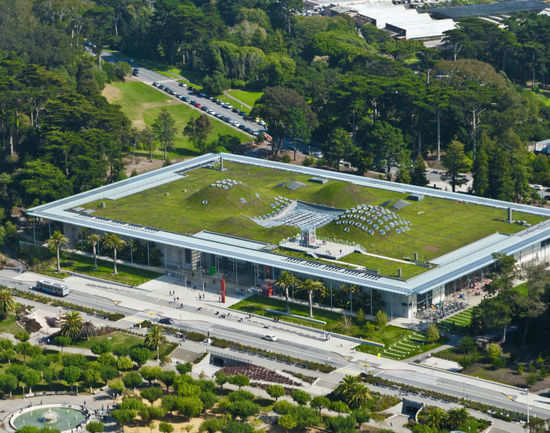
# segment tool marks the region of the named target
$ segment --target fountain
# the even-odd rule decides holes
[[[25,426],[32,426],[40,428],[46,427],[56,429],[62,432],[70,431],[79,426],[83,426],[87,423],[87,418],[84,412],[78,408],[60,404],[58,405],[48,405],[32,407],[27,408],[14,413],[10,419],[10,426],[15,430],[19,429]]]
[[[46,423],[53,423],[57,421],[57,415],[55,411],[54,411],[50,408],[41,416],[40,421]]]

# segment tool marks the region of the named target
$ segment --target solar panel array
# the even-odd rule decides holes
[[[221,179],[223,180],[218,180],[213,183],[210,184],[211,187],[214,187],[222,189],[227,190],[236,185],[242,184],[242,182],[237,180],[231,179]]]
[[[377,273],[367,270],[358,270],[340,267],[332,265],[316,262],[298,258],[290,257],[285,257],[286,261],[290,263],[304,265],[318,269],[325,270],[333,272],[337,272],[345,275],[354,276],[376,280],[377,280],[381,277]]]
[[[273,204],[272,202],[270,206],[273,211],[260,216],[256,219],[263,220],[268,219],[273,217],[279,214],[293,202],[289,199],[282,196],[275,196]]]
[[[399,233],[403,233],[410,230],[411,223],[394,212],[381,206],[361,204],[355,207],[348,209],[341,215],[335,218],[335,224],[341,226],[344,232],[349,232],[355,228],[363,231],[372,236],[376,234],[385,235],[392,232]]]

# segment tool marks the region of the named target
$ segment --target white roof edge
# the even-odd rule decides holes
[[[367,187],[383,189],[397,192],[421,194],[428,196],[500,208],[512,208],[513,210],[550,217],[550,210],[527,205],[518,204],[468,195],[397,183],[307,167],[297,166],[255,158],[223,153],[225,154],[208,154],[108,185],[29,209],[27,213],[33,216],[131,237],[139,238],[161,244],[194,249],[204,252],[222,255],[236,259],[289,270],[295,272],[338,281],[405,295],[416,293],[422,293],[472,272],[493,262],[493,253],[512,254],[520,249],[550,237],[550,224],[541,223],[493,244],[487,248],[451,262],[444,264],[405,281],[384,277],[374,279],[323,269],[307,263],[291,263],[281,256],[266,252],[228,245],[223,245],[203,239],[157,230],[150,233],[131,226],[94,218],[93,215],[80,215],[64,210],[88,202],[101,199],[103,194],[119,187],[134,183],[139,184],[161,174],[196,168],[215,161],[221,156],[225,160],[348,182]]]

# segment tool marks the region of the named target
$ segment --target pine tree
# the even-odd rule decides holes
[[[426,165],[420,153],[415,160],[411,174],[411,182],[413,185],[426,186],[429,182],[426,175]]]
[[[447,173],[449,177],[453,192],[455,192],[456,186],[466,183],[466,180],[462,173],[469,168],[469,164],[464,152],[464,144],[457,140],[453,140],[450,144],[447,150],[447,153],[443,161],[443,164],[447,170]]]

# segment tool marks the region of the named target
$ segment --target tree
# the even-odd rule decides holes
[[[25,368],[23,372],[22,373],[20,380],[29,388],[29,393],[32,393],[32,387],[38,384],[41,380],[41,373],[31,368]]]
[[[444,425],[446,421],[447,415],[444,410],[436,407],[428,407],[423,409],[420,413],[419,417],[419,421],[423,424],[427,425],[435,431],[440,431]]]
[[[487,354],[490,360],[493,362],[496,360],[501,358],[502,354],[502,349],[500,345],[494,343],[490,343],[487,347]]]
[[[233,384],[238,386],[239,389],[250,384],[250,380],[247,376],[240,374],[232,376],[229,377],[229,383]]]
[[[98,421],[90,421],[86,426],[86,430],[90,433],[102,433],[104,430],[104,425],[102,422]]]
[[[310,405],[312,408],[316,409],[320,412],[322,408],[329,408],[331,403],[330,399],[324,396],[316,396],[311,400]]]
[[[16,376],[12,374],[8,373],[3,373],[5,374],[0,375],[0,388],[4,394],[9,394],[11,398],[12,393],[17,389],[18,384],[18,380]]]
[[[184,129],[184,136],[186,134],[199,150],[202,153],[206,153],[208,149],[206,140],[213,127],[208,116],[201,114],[198,118],[190,120]]]
[[[114,395],[118,395],[122,394],[125,390],[125,386],[123,382],[121,380],[117,379],[118,380],[113,380],[107,385],[109,385],[109,389]]]
[[[384,311],[380,310],[376,313],[375,317],[375,321],[376,325],[380,328],[384,328],[386,325],[388,321],[388,319],[387,315]]]
[[[151,386],[153,387],[148,387],[142,390],[141,389],[140,395],[151,403],[151,404],[158,399],[164,394],[162,390],[159,386]]]
[[[157,355],[157,361],[159,358],[160,345],[166,340],[162,333],[162,329],[158,325],[154,325],[150,327],[144,341],[145,346],[151,350],[156,351]]]
[[[162,373],[162,369],[160,367],[152,366],[145,366],[141,368],[140,373],[142,377],[150,383],[155,380],[159,379]]]
[[[0,289],[0,320],[5,319],[9,313],[15,311],[16,305],[10,290],[8,289]]]
[[[136,414],[136,410],[128,409],[116,409],[112,411],[111,411],[110,415],[114,418],[117,424],[122,427],[123,426],[128,424],[135,418]]]
[[[309,311],[309,317],[313,318],[313,292],[321,292],[325,289],[323,285],[320,281],[314,281],[310,279],[307,279],[300,283],[300,289],[307,291],[308,295]]]
[[[280,416],[278,420],[278,425],[279,425],[288,432],[290,430],[294,429],[297,425],[297,421],[296,417],[292,414],[287,414]]]
[[[268,124],[268,131],[272,138],[272,154],[277,155],[282,146],[285,137],[294,138],[299,138],[305,141],[310,137],[312,131],[317,125],[317,117],[305,100],[303,96],[298,93],[293,89],[281,87],[267,87],[262,96],[256,103],[251,115],[260,117]]]
[[[126,388],[133,388],[135,389],[138,386],[142,384],[143,380],[140,374],[136,372],[128,372],[123,376],[122,380]]]
[[[238,400],[228,404],[225,409],[229,413],[234,417],[238,417],[242,419],[245,419],[251,416],[257,415],[260,411],[260,406],[252,401],[250,400]]]
[[[292,274],[286,271],[281,271],[275,285],[284,290],[285,296],[287,313],[289,310],[289,292],[290,288],[294,287],[298,284],[298,279]]]
[[[440,335],[437,326],[434,324],[429,324],[426,330],[426,338],[429,343],[433,343],[437,342],[440,338]]]
[[[153,153],[156,149],[157,145],[155,133],[148,125],[143,130],[139,132],[138,136],[138,140],[141,148],[149,152],[149,158],[151,162],[153,159]]]
[[[311,396],[306,392],[302,390],[298,389],[297,389],[293,391],[291,395],[293,400],[300,405],[304,405],[308,403],[311,399]]]
[[[346,403],[350,408],[356,409],[364,406],[371,397],[368,387],[361,382],[359,377],[348,375],[341,382],[334,392],[335,396],[340,400]]]
[[[93,233],[88,236],[88,241],[92,247],[93,256],[94,264],[94,269],[97,269],[97,246],[101,239],[101,237],[97,234]]]
[[[485,134],[483,136],[474,161],[472,173],[473,177],[473,191],[476,195],[483,196],[487,196],[489,193],[489,160],[486,149],[487,145],[485,143]]]
[[[56,230],[48,240],[47,242],[49,248],[56,251],[57,269],[58,274],[61,272],[60,257],[60,251],[63,246],[67,245],[69,241],[60,231]]]
[[[451,409],[447,412],[447,428],[450,430],[457,430],[466,425],[469,417],[468,411],[462,407]]]
[[[181,397],[176,400],[176,408],[181,415],[187,418],[195,417],[199,415],[203,410],[203,405],[201,400],[197,397]]]
[[[421,154],[418,154],[413,166],[411,174],[411,184],[421,186],[426,186],[429,182],[426,175],[426,166]]]
[[[179,374],[184,375],[191,372],[192,370],[192,364],[189,362],[185,362],[187,363],[178,363],[176,366],[176,368]],[[223,371],[222,373],[220,369],[218,372],[223,374]],[[217,378],[217,373],[216,376]]]
[[[113,274],[115,275],[118,273],[117,268],[117,251],[124,247],[126,243],[125,241],[119,238],[116,234],[106,233],[103,240],[104,247],[113,251]]]
[[[117,361],[117,368],[122,371],[130,370],[133,366],[134,365],[132,360],[127,356],[120,356]]]
[[[151,358],[151,352],[146,348],[137,346],[132,348],[129,352],[130,358],[140,366],[144,364]]]
[[[79,337],[83,323],[82,318],[79,312],[75,311],[72,311],[65,314],[62,319],[61,327],[60,331],[60,335],[70,338],[71,340],[75,340]]]
[[[275,399],[276,400],[281,397],[285,395],[285,390],[283,386],[279,385],[270,385],[266,390],[270,397]]]
[[[324,156],[339,172],[339,163],[341,159],[348,158],[354,153],[354,145],[350,133],[342,128],[335,128],[329,135],[326,142],[322,147],[324,152]]]
[[[175,430],[174,429],[173,425],[165,422],[161,422],[160,424],[159,422],[159,431],[163,433],[171,433]]]
[[[447,176],[449,177],[453,193],[456,189],[456,186],[464,184],[467,180],[460,174],[469,168],[469,163],[464,153],[464,145],[457,140],[453,140],[449,145],[445,156],[442,163],[447,170]]]
[[[215,375],[215,381],[217,385],[221,388],[223,388],[223,385],[228,382],[228,378],[223,371],[219,370]]]
[[[330,432],[335,433],[354,433],[357,431],[356,428],[357,421],[353,415],[348,416],[326,417],[327,428]]]
[[[177,131],[175,125],[175,121],[171,115],[166,108],[163,108],[155,120],[152,126],[153,132],[163,147],[164,157],[165,162],[167,158],[167,151],[168,147],[172,145],[176,135]]]
[[[254,432],[254,428],[249,424],[244,422],[234,421],[233,420],[226,423],[222,430],[222,433],[252,433]]]
[[[81,376],[81,369],[75,366],[68,366],[63,369],[63,377],[67,384],[71,386],[75,384],[80,378]],[[77,393],[78,391],[78,386],[77,388]]]

